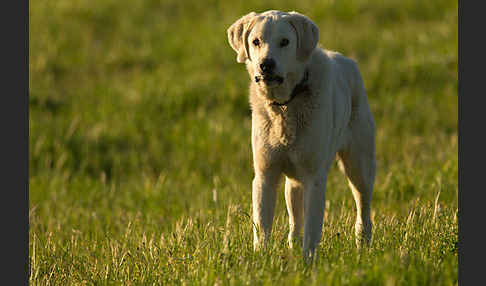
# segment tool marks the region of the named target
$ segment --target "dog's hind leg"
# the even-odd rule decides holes
[[[355,225],[356,244],[359,249],[363,241],[368,245],[371,240],[372,232],[372,224],[370,216],[372,195],[375,178],[376,169],[375,148],[375,141],[374,124],[368,125],[366,129],[357,128],[353,131],[360,134],[353,134],[354,138],[348,147],[338,153],[339,159],[339,167],[345,173],[355,201],[357,213]]]
[[[302,187],[300,183],[290,178],[286,177],[285,188],[285,199],[288,213],[289,217],[289,232],[288,239],[289,247],[293,248],[295,243],[300,240],[301,236],[301,232],[303,221],[303,210],[304,204],[303,195],[303,191]]]

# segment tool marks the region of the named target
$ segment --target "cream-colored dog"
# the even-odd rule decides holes
[[[309,18],[296,12],[287,13],[273,10],[262,13],[251,12],[232,24],[227,31],[229,43],[237,53],[237,61],[245,64],[250,76],[250,104],[252,112],[252,147],[255,176],[253,182],[252,195],[255,249],[265,246],[271,234],[276,198],[276,189],[282,176],[285,175],[285,196],[290,226],[288,241],[291,248],[298,239],[303,225],[303,256],[312,259],[321,238],[325,201],[326,180],[329,170],[337,155],[340,167],[346,175],[356,203],[357,215],[355,226],[356,242],[359,248],[363,240],[367,245],[371,239],[372,227],[370,216],[370,208],[376,168],[375,153],[375,126],[358,66],[354,61],[334,52],[318,48],[319,29]]]

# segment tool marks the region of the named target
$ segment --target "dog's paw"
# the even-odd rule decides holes
[[[302,246],[302,241],[301,237],[297,237],[290,234],[289,233],[288,242],[289,249],[294,249]]]
[[[356,222],[355,227],[355,240],[357,248],[360,249],[364,246],[369,247],[372,237],[372,226],[371,222],[365,223]]]

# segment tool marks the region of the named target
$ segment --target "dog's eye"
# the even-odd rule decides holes
[[[258,39],[254,39],[253,42],[253,43],[255,46],[259,46],[260,42]]]
[[[285,38],[281,40],[280,45],[282,47],[284,47],[288,45],[289,44],[289,40]]]

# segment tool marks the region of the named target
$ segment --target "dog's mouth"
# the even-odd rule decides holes
[[[264,75],[259,75],[255,76],[255,82],[258,83],[262,82],[266,84],[265,85],[269,86],[274,85],[279,85],[283,83],[284,82],[284,78],[280,76],[271,74],[262,74]]]

